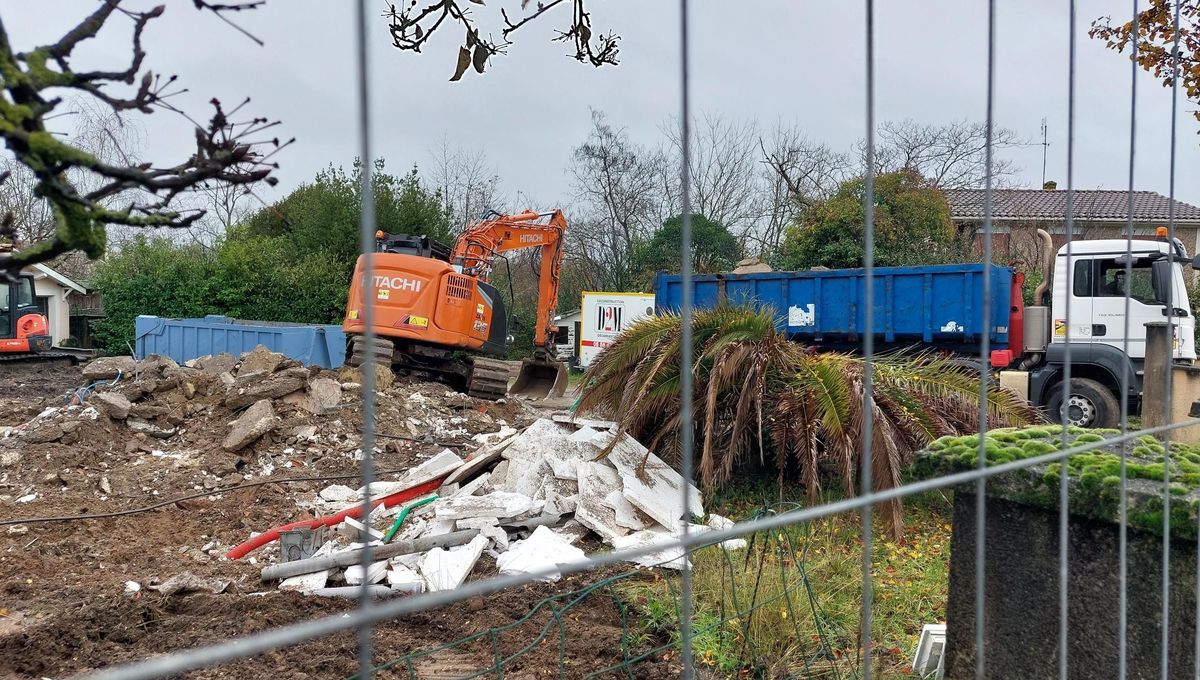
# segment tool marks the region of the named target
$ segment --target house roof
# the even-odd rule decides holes
[[[1063,190],[1018,189],[995,189],[993,193],[992,218],[1002,220],[1060,220],[1065,218],[1068,192]],[[1129,192],[1117,190],[1074,190],[1074,218],[1085,220],[1123,221],[1128,219]],[[1156,192],[1136,190],[1133,194],[1133,221],[1167,224],[1171,199]],[[985,189],[953,189],[945,192],[954,220],[982,219],[984,214]],[[1175,200],[1175,218],[1177,222],[1191,221],[1200,222],[1200,207]]]
[[[36,263],[29,267],[40,274],[53,280],[61,286],[72,290],[80,294],[86,294],[87,290],[84,286],[76,282],[50,267],[40,263]]]

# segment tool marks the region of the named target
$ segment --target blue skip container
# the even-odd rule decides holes
[[[135,319],[135,357],[141,359],[151,354],[167,356],[180,363],[207,355],[215,355],[225,352],[237,356],[260,345],[307,365],[314,365],[334,369],[341,367],[345,359],[346,337],[340,325],[316,325],[237,320],[221,315],[210,315],[203,318],[175,319],[144,315]]]

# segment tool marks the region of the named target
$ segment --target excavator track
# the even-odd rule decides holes
[[[474,357],[472,363],[472,369],[467,385],[467,392],[469,396],[482,399],[497,400],[505,397],[507,393],[510,368],[506,361]]]

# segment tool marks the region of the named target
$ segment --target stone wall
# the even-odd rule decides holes
[[[1057,511],[988,497],[986,504],[985,624],[986,678],[1058,679],[1059,588]],[[1069,678],[1082,680],[1118,677],[1118,525],[1072,515],[1069,523],[1068,588]],[[1162,538],[1131,527],[1128,531],[1128,678],[1160,678]],[[947,627],[946,679],[975,678],[975,495],[960,489],[955,495]],[[1197,545],[1194,541],[1173,536],[1170,548],[1170,605],[1169,678],[1193,678],[1196,619]]]

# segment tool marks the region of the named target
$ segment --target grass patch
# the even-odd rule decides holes
[[[743,550],[725,550],[715,545],[694,554],[693,585],[694,600],[693,645],[697,663],[719,674],[769,678],[793,677],[860,678],[863,655],[858,633],[860,627],[862,543],[860,517],[852,513],[754,535]],[[882,533],[883,523],[876,522],[872,571],[875,591],[873,613],[873,664],[878,677],[906,677],[923,623],[944,622],[948,586],[951,508],[944,495],[914,497],[906,506],[910,525],[903,538],[895,542]],[[620,584],[618,589],[642,620],[632,634],[640,641],[678,642],[679,576],[665,571],[652,580]],[[714,511],[747,520],[744,498],[755,499],[753,490],[745,496],[725,498]],[[797,505],[784,503],[777,509],[791,510]]]

